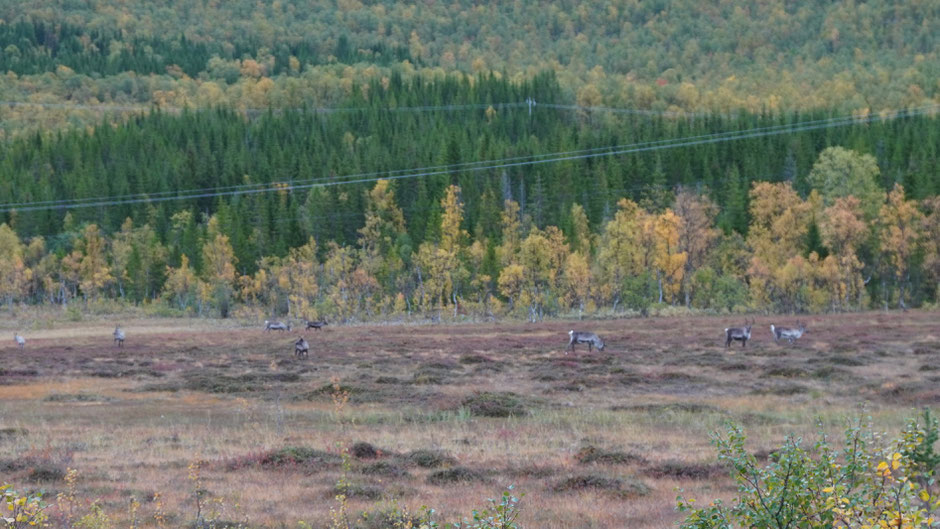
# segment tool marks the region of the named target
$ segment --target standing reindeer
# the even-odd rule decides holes
[[[278,321],[271,321],[265,320],[265,324],[264,329],[266,331],[276,330],[283,331],[291,331],[291,326],[289,322],[286,324],[282,322]]]
[[[726,339],[726,347],[730,347],[733,340],[742,341],[742,348],[746,347],[747,340],[750,339],[753,322],[748,323],[746,319],[744,327],[731,327],[725,329]]]
[[[119,347],[123,347],[124,342],[125,338],[125,334],[123,330],[118,325],[113,333],[114,341]]]
[[[573,352],[575,351],[575,345],[578,344],[584,343],[588,344],[590,353],[595,346],[600,352],[604,349],[605,345],[603,341],[594,333],[569,330],[569,343],[565,354],[567,354],[569,349]]]
[[[308,356],[309,348],[309,344],[302,335],[300,339],[295,342],[295,356],[299,358],[300,356],[306,357]]]
[[[772,324],[770,327],[775,340],[778,341],[782,338],[787,340],[791,344],[797,339],[798,339],[805,333],[806,329],[805,323],[801,323],[798,319],[797,322],[798,327],[794,328],[790,327],[776,327]]]
[[[313,329],[320,330],[324,326],[328,325],[328,323],[325,319],[318,321],[305,321],[305,329]]]
[[[20,335],[16,333],[14,335],[14,339],[17,344],[21,349],[25,347],[25,338]]]

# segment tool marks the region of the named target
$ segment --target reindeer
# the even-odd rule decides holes
[[[798,339],[805,333],[806,329],[805,323],[801,323],[798,319],[797,321],[798,327],[794,328],[790,327],[776,327],[773,325],[770,326],[775,341],[778,341],[782,338],[787,339],[791,345],[797,338]]]
[[[726,347],[730,347],[730,345],[734,340],[742,341],[742,348],[746,347],[746,341],[750,339],[753,322],[749,323],[745,319],[745,326],[741,327],[733,327],[725,329],[726,339]]]
[[[14,339],[17,344],[21,349],[25,347],[25,338],[20,335],[17,333],[14,334]]]
[[[289,322],[286,324],[282,322],[278,321],[271,321],[265,320],[265,324],[264,329],[266,331],[276,330],[283,331],[291,331],[291,325]]]
[[[300,356],[306,357],[308,356],[309,346],[308,342],[305,339],[305,337],[301,336],[300,339],[295,342],[295,356],[299,358]]]
[[[324,326],[328,325],[328,323],[325,319],[318,321],[305,321],[305,329],[315,329],[319,331]]]
[[[123,330],[118,325],[113,333],[114,342],[118,344],[118,347],[123,347],[124,342],[125,338],[125,334]]]
[[[566,349],[566,355],[569,349],[574,353],[576,344],[584,343],[588,344],[590,353],[595,346],[600,352],[604,349],[605,345],[603,341],[594,333],[569,330],[569,343]]]

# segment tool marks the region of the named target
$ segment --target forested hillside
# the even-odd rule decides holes
[[[168,109],[224,104],[241,109],[336,106],[357,88],[392,76],[434,78],[447,74],[473,75],[493,71],[520,81],[548,69],[555,72],[567,101],[589,106],[604,105],[644,109],[698,111],[831,109],[835,111],[895,109],[937,100],[939,70],[940,6],[930,1],[802,2],[576,2],[400,2],[195,1],[144,2],[39,0],[6,2],[0,8],[0,91],[8,104],[0,111],[2,133],[97,123],[103,115],[116,120],[156,105]]]
[[[709,310],[821,311],[936,302],[940,262],[937,94],[940,7],[934,2],[570,2],[420,3],[188,1],[144,2],[38,0],[0,5],[0,220],[0,296],[5,303],[121,300],[185,312],[228,315],[232,309],[345,319],[471,313],[529,316],[684,305]]]
[[[543,74],[521,84],[490,76],[407,82],[398,77],[374,82],[342,103],[350,112],[272,111],[251,117],[224,109],[141,116],[121,125],[16,139],[0,147],[0,193],[4,226],[3,293],[6,301],[57,302],[119,298],[138,303],[159,300],[177,310],[228,314],[232,304],[299,316],[319,314],[342,319],[469,310],[482,314],[515,313],[533,318],[575,310],[646,309],[653,303],[710,309],[843,310],[879,304],[921,303],[937,299],[940,176],[936,173],[940,129],[932,107],[897,115],[840,118],[819,113],[669,117],[582,111],[548,105],[563,95],[552,74]],[[487,102],[531,99],[546,102],[533,107],[491,105]],[[414,108],[420,102],[437,104],[434,108]]]

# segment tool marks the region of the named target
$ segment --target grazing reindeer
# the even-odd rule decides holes
[[[797,339],[798,339],[805,333],[806,329],[805,323],[802,323],[797,320],[798,328],[784,327],[776,327],[772,324],[770,327],[775,340],[778,341],[782,338],[787,340],[791,344]]]
[[[25,347],[25,338],[20,335],[16,333],[14,335],[14,339],[17,344],[21,349]]]
[[[320,330],[324,326],[328,325],[328,323],[325,319],[320,321],[306,321],[305,326],[306,329],[313,329]]]
[[[306,357],[308,356],[309,348],[309,344],[302,335],[300,339],[295,342],[295,356],[299,358],[300,356]]]
[[[742,348],[746,347],[746,341],[750,339],[753,320],[749,325],[746,319],[744,327],[733,327],[725,329],[726,339],[726,347],[730,347],[730,345],[734,340],[742,341]]]
[[[578,344],[584,343],[588,344],[590,353],[595,346],[600,352],[604,349],[605,345],[603,341],[594,333],[569,330],[569,343],[566,349],[566,355],[569,349],[573,352],[575,351],[575,345]]]
[[[118,347],[123,347],[124,342],[125,338],[125,334],[123,330],[122,330],[118,325],[113,333],[114,342],[118,344]]]
[[[290,331],[291,327],[290,323],[285,324],[285,323],[278,321],[271,321],[265,320],[265,325],[264,330],[267,331],[275,330],[284,331]]]

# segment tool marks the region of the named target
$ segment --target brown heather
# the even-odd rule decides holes
[[[904,313],[859,313],[808,317],[808,333],[794,344],[773,343],[768,326],[785,318],[757,317],[748,347],[725,349],[723,329],[741,318],[699,317],[610,320],[578,323],[602,336],[607,345],[603,352],[564,354],[571,323],[399,326],[334,326],[320,332],[307,360],[293,357],[293,334],[273,335],[229,321],[121,319],[128,338],[123,349],[112,345],[113,321],[93,318],[80,324],[49,319],[22,350],[11,340],[0,349],[0,476],[19,491],[45,489],[53,526],[85,515],[94,500],[117,527],[189,527],[200,515],[252,527],[326,527],[341,482],[351,522],[365,528],[394,501],[415,513],[422,504],[435,508],[438,522],[459,521],[510,484],[525,494],[519,523],[526,528],[674,528],[676,486],[688,497],[729,498],[736,493],[726,470],[718,466],[708,435],[731,418],[749,430],[749,450],[766,455],[790,433],[811,436],[817,419],[832,433],[841,431],[845,420],[867,412],[879,429],[897,431],[912,408],[940,403],[940,386],[934,366],[940,362],[940,320],[935,312]]]

